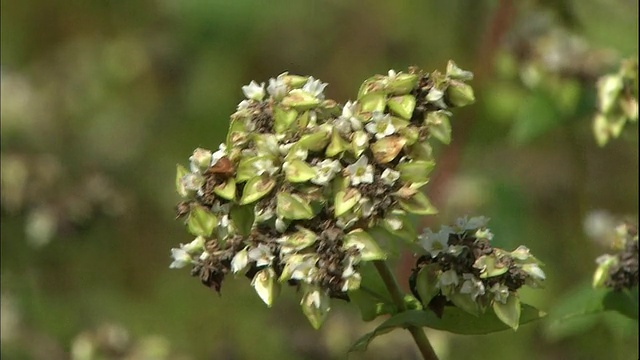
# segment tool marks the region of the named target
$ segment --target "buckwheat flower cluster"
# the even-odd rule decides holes
[[[178,192],[185,200],[178,205],[178,217],[183,219],[195,240],[172,250],[173,260],[171,268],[191,267],[193,275],[198,276],[204,284],[218,291],[225,276],[230,274],[246,274],[259,296],[268,306],[272,306],[282,284],[296,285],[302,292],[301,308],[314,327],[320,327],[330,308],[330,298],[348,299],[348,292],[359,288],[361,280],[359,266],[362,262],[386,259],[386,254],[367,231],[377,226],[396,232],[405,228],[407,214],[432,214],[437,212],[420,189],[427,181],[434,164],[430,143],[434,138],[447,144],[450,139],[449,109],[473,103],[473,90],[464,82],[473,76],[450,62],[444,75],[440,72],[426,73],[412,67],[407,73],[391,71],[386,75],[377,75],[365,81],[356,98],[342,106],[324,96],[326,84],[315,78],[284,73],[266,83],[253,82],[241,88],[246,98],[232,115],[226,141],[215,151],[197,148],[189,159],[189,168],[178,165],[176,184]]]
[[[615,255],[605,254],[595,259],[598,266],[594,274],[593,283],[593,287],[602,287],[611,288],[618,291],[638,286],[639,282],[639,256],[638,233],[637,224],[623,223],[616,228],[616,240],[614,241],[613,248],[618,251]]]
[[[619,137],[626,123],[631,122],[637,122],[638,118],[638,64],[637,59],[627,59],[622,62],[620,68],[617,73],[604,76],[597,81],[598,111],[593,122],[593,129],[596,140],[600,146],[604,146],[610,139]]]
[[[424,253],[418,260],[411,279],[412,292],[427,306],[441,316],[445,305],[454,305],[469,313],[476,315],[483,313],[491,306],[498,317],[509,326],[517,328],[520,310],[520,304],[516,290],[525,285],[536,288],[540,287],[545,279],[545,274],[541,268],[541,262],[531,255],[528,248],[521,246],[511,252],[491,246],[491,241],[494,236],[486,226],[489,219],[482,217],[464,217],[457,220],[453,226],[443,226],[437,233],[428,228],[418,237]]]

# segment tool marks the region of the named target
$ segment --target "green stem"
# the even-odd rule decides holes
[[[398,308],[399,312],[403,312],[407,310],[404,301],[404,296],[391,270],[386,262],[382,260],[377,260],[373,262],[394,302]],[[419,327],[413,326],[409,326],[408,329],[412,336],[422,355],[423,359],[428,360],[439,360],[423,330]]]

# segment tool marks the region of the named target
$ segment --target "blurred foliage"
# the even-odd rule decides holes
[[[284,71],[309,74],[328,82],[327,97],[345,99],[370,75],[414,64],[423,68],[442,68],[451,57],[463,68],[474,70],[477,104],[456,115],[451,146],[435,149],[441,157],[428,191],[441,214],[422,220],[420,225],[446,223],[463,214],[482,214],[492,218],[492,228],[504,249],[526,244],[546,265],[546,290],[521,293],[524,302],[550,310],[580,282],[588,281],[605,246],[589,239],[582,226],[591,210],[601,209],[638,218],[638,125],[627,125],[619,138],[600,150],[593,137],[591,123],[596,110],[596,78],[616,70],[621,58],[638,57],[638,3],[630,0],[386,2],[324,1],[170,1],[164,0],[63,2],[2,0],[1,25],[2,227],[1,231],[2,357],[14,359],[65,359],[73,348],[74,340],[106,324],[119,323],[134,340],[159,335],[162,348],[192,359],[313,359],[344,358],[350,344],[377,324],[361,324],[354,307],[338,304],[320,332],[311,330],[291,293],[269,311],[243,281],[225,283],[221,297],[169,268],[169,248],[187,240],[172,208],[179,196],[172,192],[175,166],[197,146],[213,148],[223,140],[228,117],[242,97],[240,87],[253,79],[263,81]],[[459,359],[471,353],[481,358],[568,358],[617,359],[638,358],[638,322],[608,312],[592,318],[582,332],[554,332],[543,322],[523,326],[518,331],[468,337],[430,330],[428,334],[442,359]],[[396,331],[375,340],[366,352],[350,358],[417,358],[413,342],[404,332]],[[408,276],[412,260],[398,263],[399,276]]]

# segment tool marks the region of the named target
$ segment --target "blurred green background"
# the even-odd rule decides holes
[[[361,323],[356,308],[335,300],[331,315],[320,331],[313,331],[300,311],[294,289],[286,289],[273,309],[267,309],[244,278],[226,280],[220,296],[203,286],[185,270],[168,270],[170,249],[191,240],[175,216],[175,163],[186,164],[194,147],[215,149],[224,138],[229,116],[243,97],[240,87],[254,80],[261,82],[284,71],[313,76],[329,83],[326,95],[341,102],[354,98],[361,81],[374,74],[416,65],[428,71],[445,68],[447,59],[454,59],[460,67],[474,71],[477,103],[454,114],[452,145],[437,148],[439,162],[427,191],[441,214],[423,220],[425,226],[438,226],[465,214],[490,216],[497,246],[512,249],[524,243],[546,264],[547,288],[522,291],[522,300],[550,312],[593,275],[597,255],[607,252],[607,233],[617,218],[638,214],[638,130],[634,123],[603,149],[597,147],[591,131],[597,77],[615,70],[621,58],[638,56],[638,4],[636,0],[442,1],[250,1],[185,0],[89,1],[1,0],[2,183],[1,251],[2,359],[68,359],[73,352],[78,360],[98,347],[102,359],[344,359],[350,343],[376,325]],[[472,337],[427,331],[441,359],[638,359],[638,323],[607,312],[560,328],[545,321],[490,335]],[[353,359],[417,359],[416,349],[408,333],[398,330],[375,340],[367,353],[349,355]],[[414,262],[408,254],[397,263],[398,274],[405,277]]]

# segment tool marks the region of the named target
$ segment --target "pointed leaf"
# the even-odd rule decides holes
[[[287,108],[280,106],[275,106],[273,114],[274,118],[274,128],[275,132],[279,134],[283,133],[290,128],[295,121],[298,115],[297,111],[295,109]]]
[[[408,162],[399,164],[397,168],[400,172],[400,179],[405,182],[412,183],[418,183],[425,182],[429,179],[429,175],[435,166],[435,161],[415,160]]]
[[[440,292],[440,288],[438,286],[440,276],[439,265],[437,264],[429,264],[420,269],[416,278],[416,287],[415,289],[419,296],[421,301],[425,308],[428,307],[429,302]]]
[[[480,335],[508,329],[510,328],[500,321],[492,312],[488,312],[478,317],[472,315],[454,306],[446,306],[444,310],[441,320],[432,311],[418,310],[411,310],[396,314],[388,319],[380,325],[373,331],[363,336],[353,344],[349,351],[365,351],[370,342],[376,337],[389,332],[397,328],[406,328],[410,326],[425,327],[452,332],[456,334],[473,335]],[[546,315],[542,312],[528,305],[522,305],[522,313],[520,319],[520,324],[524,324],[541,318]]]

